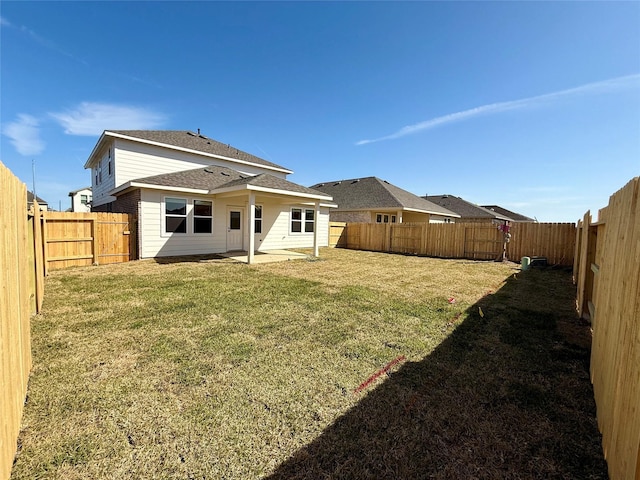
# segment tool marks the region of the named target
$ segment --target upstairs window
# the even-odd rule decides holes
[[[88,195],[82,195],[80,196],[81,204],[86,205],[89,201]]]
[[[187,199],[173,198],[167,197],[165,200],[165,231],[168,233],[187,233]]]

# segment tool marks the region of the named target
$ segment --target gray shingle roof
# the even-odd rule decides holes
[[[235,159],[254,164],[266,166],[290,172],[290,170],[274,163],[240,150],[232,146],[217,141],[200,134],[188,131],[176,130],[108,130],[108,132],[162,144],[201,152],[213,155]]]
[[[317,184],[311,187],[332,196],[334,201],[338,206],[337,210],[392,209],[413,209],[441,215],[457,217],[456,213],[433,203],[376,177],[367,177],[363,178],[326,182]]]
[[[462,219],[467,218],[482,218],[504,220],[511,221],[511,218],[508,217],[482,207],[455,196],[451,195],[433,195],[422,197],[443,207],[458,213]]]
[[[324,196],[330,199],[324,192],[305,187],[269,174],[261,174],[254,176],[246,175],[229,168],[212,165],[207,167],[194,169],[172,173],[158,175],[132,180],[132,183],[155,185],[178,188],[185,188],[212,191],[213,190],[244,185],[249,185],[308,195],[315,195]]]
[[[487,209],[508,217],[517,222],[535,222],[536,220],[532,218],[523,215],[509,210],[505,208],[501,207],[497,205],[484,205],[483,208]]]
[[[31,191],[27,191],[27,202],[30,204],[32,204],[34,200],[34,196],[32,192]],[[41,205],[48,205],[48,202],[47,202],[38,196],[36,196],[36,201]]]

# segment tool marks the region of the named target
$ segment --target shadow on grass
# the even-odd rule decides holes
[[[486,479],[526,478],[599,479],[608,477],[595,417],[595,406],[589,376],[590,338],[588,326],[581,323],[574,311],[574,290],[569,272],[549,269],[524,271],[510,278],[499,291],[486,296],[459,318],[465,319],[445,341],[421,361],[405,363],[381,382],[358,394],[363,397],[359,404],[334,422],[314,441],[302,448],[276,469],[269,479],[309,479],[332,478],[365,479],[479,478]]]
[[[160,264],[192,263],[197,263],[214,260],[221,260],[230,261],[225,257],[218,254],[201,254],[197,255],[179,256],[174,256],[156,257],[152,259],[155,263]]]

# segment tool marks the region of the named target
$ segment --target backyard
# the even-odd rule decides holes
[[[47,279],[43,312],[32,319],[33,365],[13,478],[132,478],[317,479],[522,478],[607,479],[589,374],[590,328],[576,317],[570,271],[550,268],[521,271],[517,264],[436,259],[337,249],[321,249],[321,258],[249,266],[224,259],[205,257],[131,263],[53,271]]]

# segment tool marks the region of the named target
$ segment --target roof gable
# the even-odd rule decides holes
[[[409,209],[446,216],[459,217],[456,213],[432,203],[420,197],[376,177],[361,178],[327,182],[317,184],[311,187],[332,196],[334,200],[338,205],[338,210],[364,210],[387,209]]]
[[[210,138],[198,133],[180,130],[105,130],[95,147],[86,163],[84,168],[89,168],[92,164],[103,143],[109,138],[121,138],[142,143],[150,144],[166,148],[175,149],[215,157],[240,163],[254,165],[286,173],[293,172],[279,165]]]

